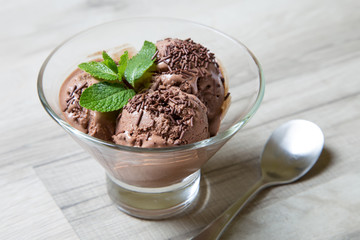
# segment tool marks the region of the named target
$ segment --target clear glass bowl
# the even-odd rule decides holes
[[[137,217],[152,219],[158,219],[173,216],[185,210],[196,198],[199,189],[200,169],[227,141],[247,123],[257,110],[262,100],[264,93],[264,78],[260,64],[252,52],[240,42],[221,32],[209,27],[189,21],[167,18],[134,18],[120,20],[103,24],[84,31],[74,36],[63,43],[54,50],[42,65],[38,78],[38,94],[43,106],[50,116],[105,168],[107,176],[107,185],[109,196],[124,212]],[[117,49],[131,46],[139,50],[145,40],[155,42],[166,37],[185,39],[191,37],[194,41],[202,44],[213,52],[223,69],[228,89],[231,95],[227,112],[222,120],[218,134],[208,139],[187,145],[164,148],[143,148],[123,146],[92,137],[72,127],[64,120],[59,104],[59,91],[62,84],[69,74],[76,68],[79,63],[93,59],[98,56],[99,51],[106,50],[111,53],[115,53]]]

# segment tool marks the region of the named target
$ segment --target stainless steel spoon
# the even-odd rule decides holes
[[[242,197],[211,223],[196,236],[191,239],[196,240],[213,240],[219,238],[229,224],[245,205],[259,192],[265,188],[276,185],[291,183],[297,180],[306,174],[313,166],[316,162],[322,151],[324,143],[324,137],[320,128],[313,123],[305,120],[292,120],[282,125],[274,131],[268,140],[262,152],[261,161],[262,176],[260,180],[253,185]]]

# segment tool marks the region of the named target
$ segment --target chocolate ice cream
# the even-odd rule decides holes
[[[193,143],[205,139],[209,137],[208,124],[205,105],[194,95],[185,93],[176,87],[171,87],[167,89],[161,87],[157,90],[149,90],[132,98],[124,108],[120,116],[116,131],[113,139],[116,144],[141,147],[163,147]]]
[[[223,75],[213,53],[203,46],[189,39],[183,40],[167,38],[156,43],[157,51],[152,58],[156,57],[156,71],[152,74],[150,88],[140,90],[121,110],[105,113],[89,110],[80,106],[79,101],[81,94],[85,89],[99,81],[87,73],[79,69],[75,70],[65,81],[60,90],[60,103],[65,120],[75,128],[92,136],[121,145],[141,147],[165,147],[188,144],[203,140],[217,134],[219,128],[225,92]]]
[[[209,125],[209,131],[211,136],[215,136],[219,128],[225,92],[224,87],[224,80],[218,64],[215,59],[214,54],[209,52],[207,48],[189,39],[183,40],[167,38],[156,43],[157,48],[159,52],[157,58],[159,73],[154,75],[152,89],[156,89],[160,86],[164,86],[168,88],[175,86],[179,87],[183,91],[187,93],[193,94],[199,98],[204,103],[207,108],[207,113]]]
[[[68,123],[72,125],[75,128],[94,137],[108,141],[112,141],[112,136],[115,132],[116,118],[118,112],[112,112],[106,113],[89,110],[80,106],[79,101],[81,93],[88,87],[99,81],[80,69],[77,69],[66,79],[61,88],[59,98],[60,106],[63,112],[63,115]]]

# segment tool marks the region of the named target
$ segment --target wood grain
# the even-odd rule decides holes
[[[2,1],[0,11],[0,51],[2,55],[0,59],[1,86],[0,121],[1,132],[0,145],[0,239],[166,239],[181,240],[192,236],[243,194],[259,176],[259,156],[267,138],[278,125],[292,119],[301,118],[316,122],[325,133],[325,148],[315,168],[303,179],[295,184],[269,189],[260,194],[236,219],[225,233],[222,239],[359,239],[360,211],[360,160],[360,85],[358,70],[360,63],[360,2],[356,0],[318,0],[290,1],[281,0],[267,1],[263,0],[189,1],[174,1],[171,6],[159,0],[149,1],[94,1],[90,0],[56,1],[35,0],[31,1]],[[47,116],[38,99],[36,91],[37,75],[43,61],[56,46],[75,33],[94,25],[119,18],[134,16],[167,16],[189,19],[220,29],[245,43],[256,55],[262,64],[266,78],[266,91],[264,101],[255,117],[207,163],[202,170],[201,193],[199,201],[192,211],[182,216],[162,221],[146,221],[130,217],[120,212],[106,194],[104,170]]]

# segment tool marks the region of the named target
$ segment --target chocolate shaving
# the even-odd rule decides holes
[[[167,66],[169,70],[169,72],[172,72],[173,71],[169,65],[167,65]]]
[[[154,60],[157,55],[159,52],[159,51],[158,49],[152,57],[151,60]]]
[[[169,114],[169,117],[174,124],[176,122],[171,114]]]
[[[77,93],[83,89],[87,84],[87,82],[83,83],[80,87],[77,87],[79,88],[75,90],[75,93]]]
[[[179,139],[182,139],[184,135],[185,131],[186,130],[182,130],[180,135]]]
[[[174,104],[178,104],[178,101],[174,100],[173,98],[169,98],[169,101],[173,102]]]
[[[192,69],[190,69],[186,71],[188,71],[196,74],[198,73],[194,70]]]
[[[182,74],[187,76],[188,77],[193,77],[193,74],[191,73],[187,70],[184,70],[180,72],[182,73]]]
[[[77,88],[77,85],[74,85],[72,90],[70,94],[68,95],[71,97],[72,97],[74,93]]]
[[[69,105],[69,101],[73,99],[73,97],[69,96],[71,97],[69,97],[65,100],[67,103],[67,105]]]
[[[139,104],[137,105],[136,106],[136,110],[138,113],[141,107],[141,105]]]
[[[230,96],[230,92],[228,92],[224,98],[224,101],[228,99],[227,98]]]
[[[136,123],[136,126],[139,126],[140,123],[143,115],[143,110],[141,109],[139,113],[139,116]]]
[[[198,70],[202,78],[203,76],[204,78],[204,74],[200,67],[197,67]]]
[[[166,60],[172,57],[169,55],[167,56],[162,58],[157,62],[161,62]]]

